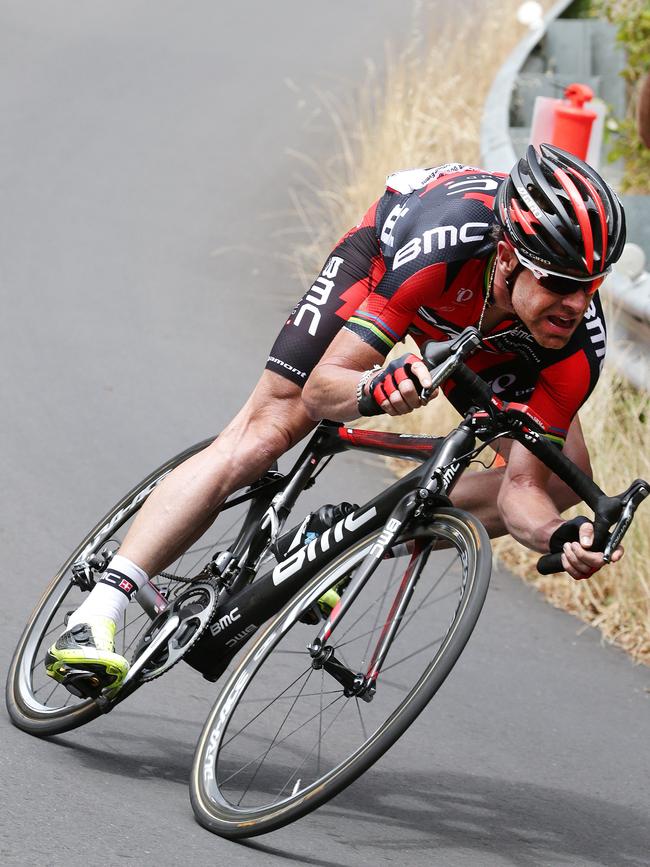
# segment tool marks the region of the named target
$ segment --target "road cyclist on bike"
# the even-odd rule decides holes
[[[408,353],[383,367],[386,354],[408,333],[420,344],[429,339],[446,340],[474,324],[484,337],[484,346],[468,362],[500,399],[520,405],[579,467],[589,474],[589,459],[577,414],[596,384],[605,354],[606,330],[597,290],[621,254],[625,240],[625,216],[615,193],[589,165],[556,147],[542,145],[539,151],[531,146],[507,176],[455,163],[391,174],[385,191],[356,226],[339,241],[316,280],[290,314],[274,344],[261,379],[239,413],[213,443],[168,474],[146,499],[118,552],[48,652],[45,662],[48,675],[61,682],[71,668],[92,670],[106,686],[118,687],[128,672],[129,662],[113,649],[116,624],[137,591],[205,533],[231,492],[258,479],[278,457],[313,429],[318,419],[348,420],[365,414],[405,415],[422,405],[432,376],[416,354]],[[564,541],[562,566],[574,579],[586,578],[604,566],[602,554],[591,550],[594,532],[590,521],[565,522],[560,513],[578,500],[575,494],[519,443],[498,443],[507,465],[462,477],[454,491],[453,504],[474,514],[493,537],[508,532],[531,549],[547,553],[552,542]],[[446,397],[463,413],[468,409],[463,393],[452,381],[445,386]],[[619,547],[610,559],[619,560],[623,552]]]

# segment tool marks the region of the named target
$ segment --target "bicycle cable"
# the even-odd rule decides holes
[[[321,466],[313,476],[309,480],[305,486],[305,490],[310,488],[314,485],[316,480],[318,477],[328,465],[334,456],[333,454],[324,459]]]
[[[482,443],[469,452],[454,458],[447,464],[440,467],[439,470],[443,471],[447,469],[457,462],[467,459],[471,462],[475,460],[480,453],[498,439],[509,437],[509,432],[503,432]],[[495,451],[495,455],[490,464],[488,465],[479,460],[475,461],[486,469],[490,469],[493,465],[498,454]]]

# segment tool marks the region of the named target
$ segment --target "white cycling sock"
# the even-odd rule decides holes
[[[98,617],[108,617],[117,624],[125,612],[130,600],[141,587],[149,581],[149,576],[137,565],[122,555],[116,554],[111,560],[106,570],[101,576],[99,581],[78,609],[70,615],[67,625],[67,630],[78,624],[87,622],[89,618]]]

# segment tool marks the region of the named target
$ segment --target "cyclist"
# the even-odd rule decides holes
[[[88,667],[116,686],[128,671],[128,662],[114,651],[114,630],[130,599],[149,578],[165,568],[208,529],[227,495],[260,477],[275,459],[312,429],[320,417],[342,420],[379,412],[400,416],[421,406],[418,389],[432,384],[429,372],[417,355],[409,353],[381,368],[387,352],[408,333],[418,341],[447,338],[473,323],[489,340],[469,363],[502,399],[527,404],[528,412],[545,426],[546,434],[588,473],[589,459],[576,413],[597,382],[605,351],[605,325],[597,289],[621,254],[625,239],[625,217],[616,195],[588,164],[553,146],[542,145],[539,152],[532,146],[507,176],[455,163],[391,174],[384,195],[370,207],[360,223],[340,240],[313,285],[290,314],[271,351],[264,373],[242,410],[211,445],[165,477],[143,505],[117,554],[46,656],[46,669],[53,678],[63,680],[66,668]],[[453,503],[474,513],[494,536],[508,532],[534,550],[547,553],[552,535],[567,532],[560,512],[577,501],[574,493],[518,443],[500,447],[507,466],[463,476],[454,490]],[[587,577],[603,566],[602,555],[591,551],[592,523],[572,527],[563,550],[563,567],[575,579]],[[445,393],[460,411],[467,409],[462,393],[451,385]]]

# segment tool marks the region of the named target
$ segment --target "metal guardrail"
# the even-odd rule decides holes
[[[607,280],[603,287],[604,295],[613,302],[614,314],[610,318],[610,336],[608,355],[621,373],[636,387],[650,392],[650,360],[647,348],[650,344],[650,274],[644,271],[644,262],[638,263],[638,259],[630,269],[623,261]],[[491,171],[508,172],[517,159],[511,138],[509,125],[510,107],[517,79],[530,54],[544,36],[550,24],[568,8],[572,0],[559,0],[544,17],[542,26],[528,33],[515,48],[497,73],[486,99],[481,124],[481,149],[482,165]]]
[[[606,297],[613,302],[613,313],[608,316],[610,335],[608,343],[608,356],[623,375],[637,388],[650,393],[650,366],[647,347],[650,346],[650,273],[644,272],[634,280],[624,274],[619,270],[609,278],[606,284]]]
[[[482,165],[490,171],[509,172],[516,160],[509,130],[510,107],[517,78],[530,54],[544,36],[550,24],[568,8],[573,0],[559,0],[544,17],[542,26],[532,30],[521,40],[499,70],[490,88],[484,107],[481,125],[481,145]]]

